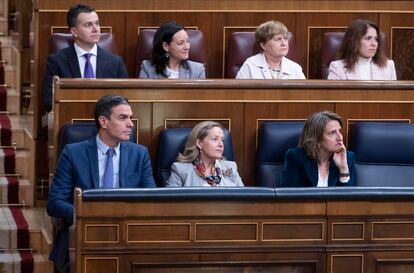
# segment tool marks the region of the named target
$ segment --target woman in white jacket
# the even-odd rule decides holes
[[[257,44],[259,45],[261,52],[247,59],[242,66],[235,79],[305,79],[305,76],[300,65],[292,61],[285,57],[288,53],[289,49],[288,36],[288,32],[287,28],[283,23],[276,21],[269,21],[260,25],[257,29],[255,35]]]

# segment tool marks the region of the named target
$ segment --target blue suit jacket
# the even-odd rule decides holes
[[[44,78],[43,87],[43,99],[46,111],[50,112],[52,106],[53,93],[52,95],[53,76],[58,76],[61,78],[81,78],[81,72],[79,67],[78,58],[73,44],[68,47],[63,49],[52,55],[48,56]],[[122,58],[121,57],[108,52],[98,46],[97,51],[96,78],[127,78],[128,74]]]
[[[88,140],[66,145],[59,158],[49,193],[47,205],[47,211],[50,216],[62,218],[66,224],[64,229],[58,231],[53,244],[53,248],[50,257],[59,268],[65,264],[68,252],[68,228],[73,222],[73,216],[74,212],[73,203],[73,194],[75,186],[84,189],[88,189],[99,188],[99,173],[96,136]],[[151,164],[147,149],[143,146],[127,141],[120,143],[120,156],[119,185],[123,188],[157,187],[153,178]]]
[[[317,161],[309,158],[303,148],[295,148],[288,150],[285,156],[285,161],[282,173],[281,181],[280,183],[281,187],[316,187],[318,182],[318,170]],[[339,170],[331,159],[329,170],[328,186],[350,186],[355,185],[355,176],[354,153],[347,151],[347,160],[350,173],[350,180],[346,183],[341,183],[339,180]]]

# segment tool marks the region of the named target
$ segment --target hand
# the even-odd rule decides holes
[[[342,141],[338,144],[340,144],[340,146],[337,151],[338,152],[335,152],[333,156],[333,160],[335,164],[338,168],[341,174],[342,173],[349,173],[349,171],[347,161],[347,156],[346,149]]]

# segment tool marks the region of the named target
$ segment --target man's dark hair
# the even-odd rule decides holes
[[[128,99],[126,97],[119,95],[108,95],[100,98],[97,102],[95,106],[94,115],[95,123],[99,131],[100,128],[99,117],[102,116],[106,117],[109,120],[112,112],[112,108],[123,104],[129,105]]]
[[[95,9],[89,6],[82,4],[78,4],[70,7],[67,14],[67,23],[70,30],[71,27],[75,27],[77,22],[77,18],[80,13],[90,13],[95,11]]]

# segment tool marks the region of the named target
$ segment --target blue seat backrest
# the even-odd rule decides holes
[[[188,136],[193,128],[173,128],[161,131],[159,138],[157,156],[157,176],[158,186],[165,186],[166,182],[169,177],[171,172],[170,169],[172,164],[176,161],[178,154],[183,152]],[[228,130],[224,128],[224,152],[223,154],[226,159],[232,161],[234,160],[232,143],[231,136]]]
[[[59,135],[58,156],[61,153],[65,145],[68,144],[82,141],[91,138],[98,133],[98,131],[94,121],[89,122],[82,122],[68,123],[64,125],[61,129]],[[135,128],[134,128],[130,137],[130,141],[137,143],[136,142],[136,132]]]
[[[383,122],[361,122],[355,125],[353,140],[353,147],[351,147],[356,156],[356,178],[357,186],[388,186],[393,187],[414,186],[414,125],[405,123]]]
[[[257,164],[256,171],[257,185],[265,187],[278,187],[279,185],[281,173],[283,166],[286,152],[289,148],[293,148],[297,147],[301,133],[303,128],[304,122],[300,121],[280,121],[276,122],[265,122],[260,126],[256,159]]]

